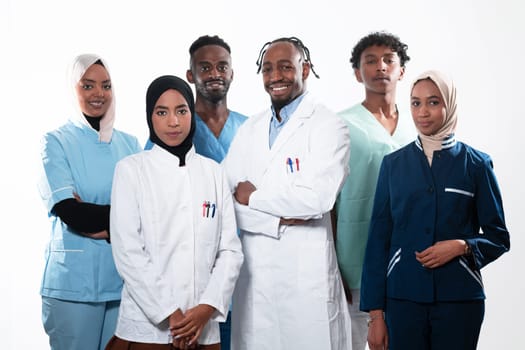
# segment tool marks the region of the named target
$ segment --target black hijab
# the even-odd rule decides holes
[[[150,139],[151,141],[179,158],[180,166],[185,166],[185,156],[192,146],[192,139],[195,132],[196,123],[195,122],[195,115],[194,96],[190,87],[185,81],[178,77],[170,75],[166,75],[157,78],[152,82],[148,88],[146,96],[146,103],[147,121],[150,132]],[[189,134],[179,146],[170,146],[161,141],[161,140],[156,134],[153,127],[152,118],[153,110],[158,99],[165,91],[171,89],[177,90],[185,98],[191,112],[191,125]]]

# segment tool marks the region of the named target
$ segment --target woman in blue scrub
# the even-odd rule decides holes
[[[452,82],[440,72],[430,71],[420,74],[411,87],[411,113],[419,135],[416,141],[384,157],[379,175],[363,269],[360,310],[370,312],[368,340],[370,349],[411,350],[463,350],[476,349],[484,314],[485,295],[480,270],[510,249],[509,234],[506,227],[501,196],[490,156],[456,140],[455,131],[457,118],[456,91]]]
[[[137,138],[113,128],[115,116],[115,100],[107,63],[98,55],[84,54],[75,58],[71,71],[71,82],[73,87],[75,112],[73,116],[66,124],[44,135],[41,147],[43,175],[39,186],[42,198],[51,220],[51,237],[45,253],[46,263],[41,287],[43,324],[53,350],[90,350],[103,349],[115,330],[122,285],[122,281],[115,268],[109,241],[109,220],[111,187],[115,165],[122,157],[141,151]]]

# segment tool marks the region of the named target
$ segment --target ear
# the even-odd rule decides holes
[[[308,77],[310,73],[311,67],[309,62],[303,62],[302,67],[302,80],[305,81]]]
[[[400,74],[398,80],[399,81],[401,81],[403,79],[405,72],[405,67],[400,67]]]
[[[357,81],[361,83],[363,83],[363,79],[359,68],[354,68],[354,74],[356,78]]]
[[[186,78],[188,82],[193,84],[194,82],[193,75],[190,69],[189,68],[186,72]]]

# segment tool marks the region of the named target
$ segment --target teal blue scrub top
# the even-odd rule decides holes
[[[218,138],[211,131],[200,117],[196,113],[196,129],[193,140],[197,153],[207,157],[213,159],[219,163],[222,162],[228,151],[231,143],[239,127],[248,118],[246,116],[234,111],[230,111],[229,115]]]
[[[111,189],[114,169],[117,162],[124,157],[141,151],[138,140],[133,136],[117,130],[113,130],[111,141],[107,143],[99,141],[99,135],[95,130],[79,122],[70,121],[61,127],[43,136],[41,153],[43,164],[43,173],[39,187],[42,199],[48,211],[51,223],[51,238],[45,253],[45,268],[41,288],[41,295],[70,301],[91,302],[100,302],[120,299],[121,295],[122,281],[115,268],[110,245],[107,241],[88,238],[72,232],[69,227],[51,212],[54,205],[62,200],[74,197],[73,193],[77,193],[82,201],[102,205],[110,205]]]
[[[213,133],[201,118],[201,117],[196,114],[196,126],[195,133],[193,137],[193,142],[196,152],[201,155],[212,159],[219,163],[222,162],[228,151],[231,143],[239,127],[248,117],[239,113],[231,110],[218,138]],[[147,150],[152,149],[153,143],[148,139],[144,149]]]
[[[337,231],[336,248],[339,267],[343,277],[350,289],[360,289],[363,263],[379,169],[384,156],[414,140],[417,135],[411,116],[400,113],[398,123],[394,135],[390,135],[374,116],[360,103],[338,113],[349,124],[350,136],[350,149],[349,174],[336,202],[337,222]]]

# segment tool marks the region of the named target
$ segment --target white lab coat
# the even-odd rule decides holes
[[[219,329],[217,321],[224,321],[243,258],[241,245],[236,230],[232,196],[222,169],[216,162],[196,154],[193,147],[186,156],[186,166],[180,167],[176,157],[160,147],[155,146],[150,150],[128,157],[118,163],[115,172],[112,192],[111,221],[111,237],[117,270],[124,279],[124,284],[116,335],[127,340],[148,343],[171,343],[167,317],[177,309],[186,310],[199,304],[209,304],[217,309],[199,339],[199,344],[219,343]]]
[[[232,324],[232,350],[295,349],[351,350],[350,321],[334,247],[330,216],[336,197],[348,173],[349,135],[346,124],[331,111],[319,104],[307,94],[276,139],[270,150],[269,143],[270,110],[250,118],[240,127],[223,163],[232,189],[241,181],[250,180],[258,189],[250,196],[249,207],[234,202],[245,258],[233,297]],[[306,224],[287,226],[278,224],[281,217],[310,220]]]

